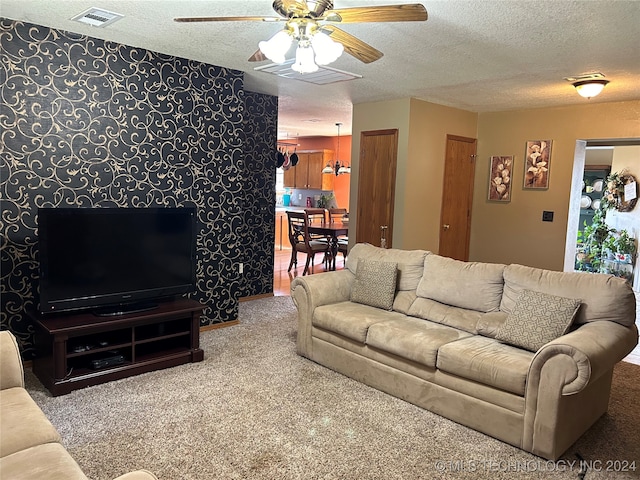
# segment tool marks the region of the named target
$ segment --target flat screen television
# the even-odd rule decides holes
[[[98,315],[112,315],[153,308],[158,299],[185,294],[196,290],[196,208],[40,208],[38,212],[39,278],[39,309],[42,314],[87,309],[93,309]]]

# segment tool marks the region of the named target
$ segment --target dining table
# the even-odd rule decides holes
[[[313,223],[308,226],[308,230],[309,234],[326,236],[329,240],[329,250],[331,255],[330,270],[335,270],[336,262],[336,258],[338,251],[338,247],[339,237],[344,236],[348,236],[349,226],[348,222],[346,223],[339,221],[329,222],[325,221],[320,223]]]

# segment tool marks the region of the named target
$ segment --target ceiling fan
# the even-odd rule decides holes
[[[313,72],[318,69],[317,65],[325,65],[334,61],[345,51],[364,63],[370,63],[381,58],[383,53],[354,36],[337,27],[336,24],[382,22],[427,21],[427,13],[423,4],[405,4],[334,9],[332,0],[275,0],[271,6],[279,16],[209,17],[189,17],[173,18],[177,22],[207,22],[242,21],[285,22],[284,28],[267,41],[259,42],[259,49],[248,60],[254,62],[270,59],[276,63],[284,63],[286,54],[294,40],[297,42],[296,61],[292,68],[301,73]]]

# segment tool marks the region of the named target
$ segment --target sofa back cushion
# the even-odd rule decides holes
[[[350,271],[355,275],[357,270],[358,259],[362,258],[367,260],[396,263],[398,271],[397,274],[397,290],[401,291],[414,290],[416,289],[423,273],[424,263],[424,259],[430,252],[422,250],[411,250],[385,249],[364,243],[359,243],[352,247],[347,258],[346,267]]]
[[[630,286],[625,280],[610,275],[581,272],[557,272],[513,264],[506,267],[504,273],[505,284],[500,309],[508,314],[513,311],[520,292],[526,289],[553,295],[580,300],[583,304],[577,313],[574,323],[581,324],[598,320],[608,320],[627,326],[635,324],[635,311],[636,303],[634,293]]]
[[[453,327],[474,334],[479,334],[477,326],[484,314],[477,311],[447,305],[430,299],[418,297],[411,305],[407,314],[416,317]]]
[[[483,312],[498,311],[503,291],[503,272],[506,265],[475,262],[464,262],[433,254],[426,257],[424,263],[424,271],[416,292],[419,297],[431,299],[452,306]]]

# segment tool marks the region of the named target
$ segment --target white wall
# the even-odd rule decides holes
[[[612,173],[621,171],[625,168],[640,182],[640,146],[616,146],[614,150],[612,161]],[[633,210],[629,212],[620,212],[613,210],[608,210],[606,218],[606,222],[609,226],[618,230],[624,229],[628,231],[630,236],[634,237],[637,241],[640,237],[640,201]],[[637,255],[634,273],[633,289],[640,292],[640,255]]]

